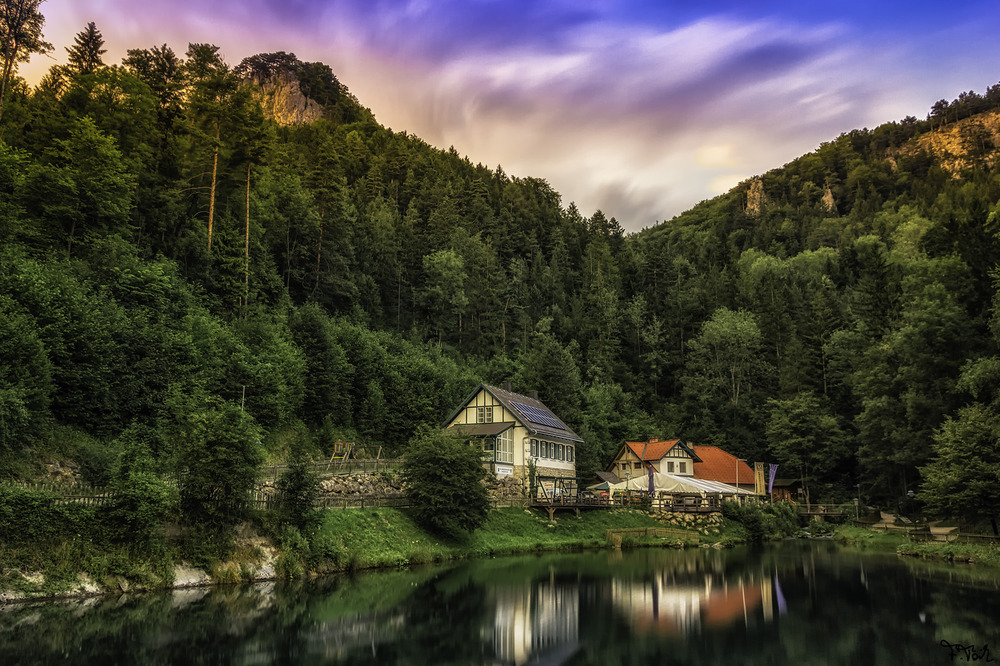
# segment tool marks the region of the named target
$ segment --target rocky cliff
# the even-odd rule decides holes
[[[958,177],[965,169],[991,167],[997,164],[1000,153],[1000,111],[988,111],[950,124],[912,139],[900,152],[904,154],[913,154],[924,151],[939,160],[942,167],[953,176]]]
[[[263,80],[253,79],[258,85],[255,90],[255,96],[259,99],[265,115],[283,126],[298,125],[312,122],[321,118],[324,111],[324,107],[303,94],[297,75],[290,71],[285,70],[276,72]]]

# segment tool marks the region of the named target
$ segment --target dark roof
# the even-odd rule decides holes
[[[602,481],[607,482],[612,484],[616,484],[621,482],[620,478],[615,474],[611,472],[599,471],[595,475]]]
[[[476,437],[479,436],[495,436],[515,426],[515,422],[496,422],[492,423],[470,424],[460,424],[449,427],[448,430],[454,430],[464,435]]]
[[[549,410],[540,400],[490,385],[479,384],[451,414],[443,425],[447,426],[458,414],[483,388],[489,393],[517,418],[520,424],[524,426],[532,435],[556,438],[566,441],[579,442],[585,441]]]

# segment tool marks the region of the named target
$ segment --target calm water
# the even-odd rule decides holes
[[[940,641],[974,647],[977,655],[1000,662],[1000,582],[996,573],[945,567],[839,550],[828,542],[791,543],[758,551],[648,550],[504,558],[417,569],[328,578],[318,582],[200,590],[95,600],[0,607],[0,664],[583,664],[961,664],[974,655],[943,648]]]

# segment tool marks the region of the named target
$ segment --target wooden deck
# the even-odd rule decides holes
[[[854,506],[846,507],[845,505],[829,504],[811,504],[795,504],[797,512],[800,516],[821,517],[835,517],[839,518],[854,514]],[[850,508],[850,514],[847,512]]]

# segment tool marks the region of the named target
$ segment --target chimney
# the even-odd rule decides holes
[[[659,440],[660,439],[656,437],[649,439],[650,443],[657,443]]]
[[[535,400],[538,400],[538,391],[536,390],[531,390],[529,393],[529,397]]]

